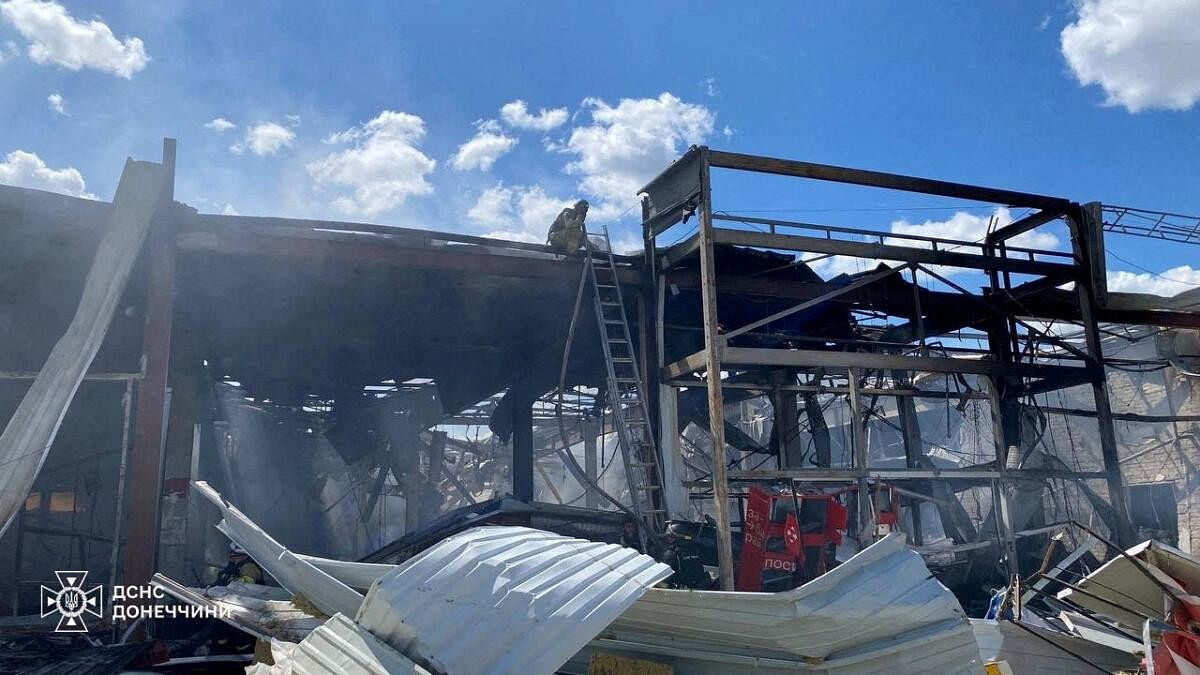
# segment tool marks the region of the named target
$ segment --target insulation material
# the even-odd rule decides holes
[[[55,346],[0,437],[0,535],[8,527],[28,493],[49,451],[59,427],[75,394],[104,339],[156,210],[163,201],[168,178],[167,168],[163,164],[127,160],[108,219],[73,320]]]

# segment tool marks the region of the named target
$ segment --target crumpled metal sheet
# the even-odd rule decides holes
[[[180,600],[194,606],[211,610],[224,622],[263,640],[276,639],[298,643],[323,623],[325,617],[315,617],[297,607],[291,600],[291,594],[283,589],[276,587],[238,583],[204,589],[189,587],[161,574],[155,574],[150,583]]]
[[[932,576],[919,555],[906,548],[903,534],[896,533],[877,542],[824,575],[796,589],[778,593],[753,593],[651,589],[599,636],[592,647],[635,654],[655,654],[672,658],[679,672],[738,672],[763,667],[833,673],[938,673],[978,672],[983,665],[968,619],[954,595]]]
[[[334,614],[355,615],[363,599],[360,593],[290,551],[260,528],[202,480],[193,483],[197,492],[214,504],[221,512],[223,519],[218,528],[243,548],[260,565],[285,588],[295,595],[303,596],[322,612],[330,616]]]
[[[390,647],[365,629],[339,613],[333,616],[297,645],[272,641],[273,665],[256,664],[247,669],[247,675],[430,675],[429,671],[416,664],[410,659]]]
[[[670,576],[671,568],[628,548],[566,537],[524,527],[479,527],[454,535],[418,555],[380,579],[368,593],[355,622],[429,669],[461,675],[490,674],[536,675],[552,673],[637,600],[648,588]]]
[[[318,569],[353,589],[364,591],[368,590],[378,579],[396,568],[394,564],[354,562],[297,554],[297,558],[311,564]]]

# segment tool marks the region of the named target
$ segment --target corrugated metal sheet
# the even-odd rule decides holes
[[[1163,615],[1164,595],[1162,588],[1137,568],[1138,564],[1121,555],[1113,558],[1077,583],[1088,595],[1067,588],[1059,592],[1058,597],[1105,615],[1131,628],[1141,629],[1145,615],[1159,617]],[[1183,582],[1187,588],[1200,588],[1200,560],[1180,550],[1156,541],[1147,541],[1127,549],[1126,553],[1164,572],[1172,578]]]
[[[362,595],[310,563],[300,558],[271,537],[203,481],[193,482],[196,491],[215,505],[221,512],[223,520],[217,527],[246,550],[248,554],[285,588],[294,594],[303,596],[324,613],[331,616],[337,613],[352,615],[357,611],[363,599]]]
[[[1070,634],[1037,626],[1025,624],[1028,629],[1035,632],[1040,638],[1030,634],[1010,622],[979,619],[972,619],[971,623],[983,657],[987,661],[1003,660],[1008,662],[1014,673],[1035,673],[1049,675],[1070,675],[1094,670],[1073,653],[1112,672],[1136,670],[1140,658]]]
[[[448,538],[380,579],[367,595],[355,621],[413,659],[454,675],[491,674],[535,675],[553,672],[646,592],[647,588],[671,575],[670,568],[629,548],[570,538],[521,527],[479,527]]]
[[[655,654],[668,658],[679,672],[739,672],[752,669],[804,670],[833,673],[941,673],[978,672],[982,662],[969,622],[955,596],[931,575],[919,555],[905,547],[903,534],[894,534],[874,544],[830,572],[798,588],[782,593],[744,593],[651,589],[607,629],[602,632],[592,647],[632,654]]]
[[[331,618],[302,642],[292,653],[291,672],[300,675],[378,675],[399,674],[428,675],[429,671],[419,666],[399,652],[393,649],[361,626],[339,614]]]

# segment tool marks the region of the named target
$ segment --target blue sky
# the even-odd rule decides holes
[[[618,240],[635,241],[633,190],[694,141],[726,149],[956,180],[1153,209],[1199,213],[1200,77],[1200,0],[1088,0],[1048,3],[545,3],[57,2],[4,0],[0,10],[0,181],[111,199],[124,157],[156,158],[163,135],[179,138],[177,198],[207,212],[331,218],[537,239],[563,203],[582,197],[594,202],[592,219],[610,221]],[[784,217],[975,238],[991,217],[1019,217],[949,200],[922,200],[910,195],[717,179],[726,208],[777,212]],[[1113,281],[1118,288],[1173,293],[1200,285],[1196,248],[1112,236],[1110,269],[1131,273]],[[1065,248],[1063,237],[1035,242]]]

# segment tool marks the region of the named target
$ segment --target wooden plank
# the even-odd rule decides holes
[[[138,383],[133,444],[129,458],[129,497],[127,538],[121,582],[129,586],[148,583],[156,568],[166,414],[167,390],[175,285],[176,250],[170,221],[160,218],[153,226],[145,251],[150,263],[147,288],[145,328],[143,334],[144,379]],[[167,172],[163,200],[166,205],[173,203],[176,152],[174,139],[165,139],[163,164]]]

